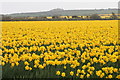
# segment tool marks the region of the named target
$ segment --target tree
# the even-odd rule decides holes
[[[76,16],[72,16],[72,18],[76,18],[75,19],[80,17]]]
[[[92,14],[90,17],[90,19],[96,19],[94,20],[98,19],[101,19],[101,17],[97,14]]]
[[[1,15],[2,20],[5,21],[11,20],[11,17],[6,15]]]
[[[115,15],[116,14],[112,12],[111,18],[113,19],[117,19],[119,18]]]

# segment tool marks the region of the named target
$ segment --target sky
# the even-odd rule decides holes
[[[94,0],[0,0],[0,14],[4,14],[19,13],[34,12],[39,12],[46,11],[57,8],[61,8],[67,10],[86,9],[103,9],[114,8],[118,8],[118,4],[119,0],[98,0],[100,1]]]

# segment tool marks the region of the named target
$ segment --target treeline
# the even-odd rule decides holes
[[[28,17],[30,16],[24,17],[13,17],[5,15],[1,15],[0,21],[51,21],[64,20],[116,20],[120,19],[115,13],[111,13],[113,14],[108,18],[100,18],[102,17],[97,14],[93,14],[89,16],[67,16],[63,17],[59,16],[45,17]]]

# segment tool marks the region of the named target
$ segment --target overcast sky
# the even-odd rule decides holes
[[[57,8],[61,8],[66,10],[81,9],[101,9],[114,8],[118,8],[118,4],[119,0],[102,0],[96,1],[98,0],[21,0],[19,1],[15,0],[1,0],[0,3],[1,4],[0,7],[0,14],[5,14],[16,13],[29,12],[33,12],[46,11]]]

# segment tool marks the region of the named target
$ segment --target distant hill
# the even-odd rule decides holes
[[[47,16],[87,16],[93,14],[111,14],[113,12],[116,14],[118,14],[118,9],[98,9],[84,10],[66,10],[58,8],[57,9],[49,10],[51,11],[38,12],[24,13],[20,13],[10,14],[7,16],[16,17],[29,17],[27,16],[32,17],[37,17],[37,16],[41,17],[44,16],[42,17]]]

